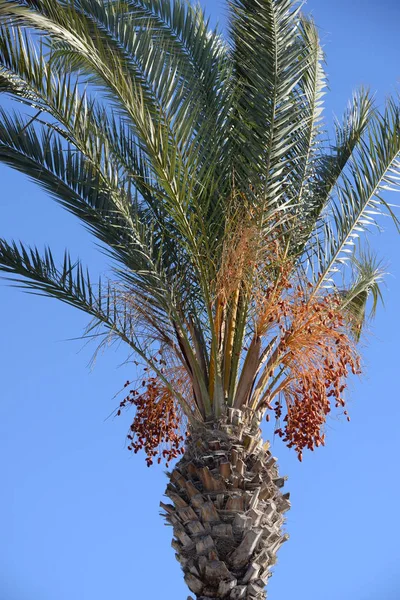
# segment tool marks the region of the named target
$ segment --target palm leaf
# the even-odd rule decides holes
[[[347,169],[341,173],[333,194],[318,225],[317,234],[313,241],[317,257],[315,264],[315,293],[322,287],[331,287],[335,270],[348,261],[356,240],[370,228],[377,225],[377,220],[385,211],[392,216],[397,226],[399,222],[389,205],[382,195],[384,191],[397,190],[400,172],[400,108],[390,99],[383,114],[376,114],[371,120],[365,134],[356,145],[347,165]]]
[[[42,257],[37,248],[31,248],[14,242],[10,244],[0,238],[0,262],[1,268],[4,272],[13,276],[13,280],[32,293],[52,297],[70,305],[92,316],[96,322],[127,343],[157,374],[164,383],[177,395],[150,352],[144,350],[138,342],[135,332],[137,324],[136,319],[132,318],[130,307],[128,303],[122,299],[120,291],[109,284],[104,289],[101,280],[95,287],[91,282],[88,272],[79,261],[73,262],[66,252],[61,269],[56,267],[51,251],[47,247]],[[178,395],[177,399],[190,420],[195,419],[195,414],[182,397]]]
[[[351,265],[353,269],[353,276],[351,284],[345,289],[339,290],[342,297],[342,307],[350,322],[352,331],[356,341],[359,341],[363,329],[366,323],[367,319],[371,319],[375,316],[379,300],[383,303],[383,297],[381,287],[382,282],[386,273],[376,256],[369,251],[363,250],[359,256],[353,255],[351,261]],[[368,315],[367,312],[367,303],[371,298],[372,302]]]

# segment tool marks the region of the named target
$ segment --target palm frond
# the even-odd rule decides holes
[[[203,12],[199,5],[192,6],[179,0],[175,0],[168,6],[158,0],[144,0],[132,2],[115,2],[106,4],[97,0],[75,0],[74,7],[91,21],[97,35],[103,34],[106,41],[111,45],[112,51],[121,52],[124,60],[128,63],[136,64],[145,73],[155,92],[172,113],[181,93],[200,94],[205,102],[214,112],[220,96],[226,95],[225,86],[228,62],[226,45],[216,31],[211,35]],[[171,81],[167,75],[169,71],[175,82],[173,93],[176,101],[171,98],[171,87],[167,85]],[[151,53],[160,53],[156,60],[152,59]],[[65,46],[72,53],[72,48]]]
[[[342,309],[346,315],[350,323],[352,332],[357,342],[359,340],[367,319],[372,319],[375,315],[379,301],[383,302],[383,297],[381,287],[383,281],[386,274],[382,264],[372,252],[367,250],[362,250],[359,255],[353,254],[351,260],[351,264],[353,276],[350,285],[344,289],[339,290],[342,298]],[[367,306],[370,299],[372,301],[369,312],[367,314]]]
[[[138,325],[138,315],[132,313],[131,304],[118,288],[109,283],[104,287],[101,280],[96,285],[92,284],[87,270],[82,265],[80,261],[73,261],[66,251],[61,268],[57,268],[50,249],[46,248],[43,255],[35,248],[28,247],[14,242],[8,243],[0,238],[0,267],[2,271],[10,275],[17,284],[30,292],[54,298],[81,310],[95,319],[95,323],[90,327],[91,331],[97,323],[129,345],[135,353],[143,359],[167,386],[176,397],[187,417],[192,421],[197,415],[171,385],[159,365],[154,359],[154,347],[152,352],[143,348],[138,340],[136,329]]]
[[[234,65],[239,88],[235,124],[241,151],[239,159],[246,162],[241,167],[249,179],[248,184],[255,186],[261,174],[265,182],[263,186],[265,196],[278,202],[282,192],[278,191],[285,166],[285,158],[290,151],[290,138],[301,125],[298,116],[298,106],[293,100],[291,93],[300,80],[305,66],[300,60],[302,47],[296,32],[299,8],[298,3],[291,0],[234,0],[230,3],[231,11],[230,32]]]
[[[388,100],[384,114],[376,114],[370,121],[364,135],[355,146],[347,165],[347,170],[341,172],[339,181],[335,187],[331,199],[327,205],[316,230],[316,235],[312,242],[316,253],[314,294],[322,287],[331,287],[336,270],[348,260],[356,240],[370,228],[378,225],[377,218],[388,213],[393,219],[398,228],[400,222],[383,196],[384,191],[397,191],[400,178],[400,107],[392,100]]]
[[[290,238],[291,252],[294,256],[300,253],[314,214],[318,209],[317,205],[319,198],[318,187],[319,182],[318,172],[320,167],[324,134],[322,121],[323,107],[323,98],[326,92],[326,76],[323,66],[325,58],[321,47],[317,30],[313,21],[302,16],[300,20],[300,31],[304,47],[302,61],[305,61],[305,67],[298,85],[292,92],[296,102],[301,108],[302,127],[298,128],[294,135],[295,143],[291,149],[291,169],[287,174],[285,183],[286,193],[292,197],[294,216],[294,221],[288,225]]]
[[[172,286],[166,285],[160,253],[162,248],[152,232],[150,220],[140,222],[140,212],[124,190],[107,186],[87,159],[71,146],[64,147],[53,129],[44,129],[38,134],[33,123],[28,122],[17,115],[12,116],[0,110],[0,160],[23,172],[36,181],[59,202],[82,220],[89,229],[110,249],[111,255],[126,267],[125,274],[144,293],[148,294],[158,306],[168,313],[173,305],[169,290]],[[172,255],[167,255],[170,261]]]
[[[56,6],[51,2],[43,1],[33,9],[11,2],[7,3],[9,18],[13,17],[16,22],[47,32],[50,39],[60,40],[72,47],[86,65],[86,71],[96,77],[94,84],[103,88],[106,94],[119,102],[120,108],[129,118],[139,140],[168,192],[168,200],[180,213],[185,199],[191,196],[187,189],[190,173],[189,168],[193,168],[194,154],[190,163],[185,160],[182,153],[182,145],[191,143],[197,115],[200,109],[197,94],[183,95],[173,119],[166,109],[171,100],[163,101],[157,98],[143,73],[135,75],[127,71],[124,59],[118,52],[112,50],[104,39],[103,31],[99,29],[95,32],[93,28],[94,24],[87,15],[80,12],[71,3]],[[154,68],[157,73],[164,68],[165,53],[147,56],[147,69]],[[167,68],[163,70],[168,74],[168,83],[171,93],[175,93],[175,73]]]
[[[43,122],[43,118],[38,120],[48,129],[54,128],[59,135],[75,146],[85,157],[106,187],[114,188],[116,197],[122,197],[118,190],[136,188],[141,198],[151,209],[158,222],[163,218],[163,230],[168,223],[163,205],[166,193],[146,155],[141,149],[133,131],[122,117],[113,116],[94,99],[90,98],[86,92],[81,93],[79,83],[73,80],[70,75],[61,75],[53,67],[53,62],[46,60],[41,48],[37,54],[31,39],[16,28],[4,28],[0,37],[0,55],[2,66],[2,80],[8,83],[7,91],[14,96],[31,104],[42,113],[56,120]],[[122,214],[130,209],[128,205],[120,203],[114,209],[120,208]]]
[[[294,248],[294,254],[299,256],[301,260],[309,259],[309,248],[315,250],[319,247],[320,216],[330,199],[333,190],[340,178],[341,174],[345,172],[357,147],[376,112],[373,99],[368,90],[362,88],[355,93],[344,115],[342,124],[336,121],[335,126],[335,142],[327,153],[324,143],[320,144],[319,152],[313,164],[314,168],[312,175],[304,185],[308,191],[306,202],[299,203],[298,209],[303,218],[295,233],[295,237],[298,241]]]
[[[377,112],[373,97],[370,93],[368,89],[361,88],[353,94],[353,97],[343,117],[342,124],[336,119],[335,126],[335,140],[330,153],[322,156],[319,164],[319,168],[317,174],[317,183],[319,192],[317,194],[318,202],[316,215],[318,216],[329,199],[331,192],[348,165],[354,152],[360,143],[365,132]]]

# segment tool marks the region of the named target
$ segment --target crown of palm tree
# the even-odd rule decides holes
[[[390,99],[381,113],[367,90],[356,92],[341,122],[334,123],[334,141],[329,143],[322,118],[325,87],[324,58],[314,22],[301,14],[299,4],[291,0],[230,0],[228,36],[212,31],[200,7],[178,0],[0,0],[0,91],[19,102],[20,111],[0,110],[0,160],[28,175],[71,212],[100,240],[112,260],[112,276],[94,284],[86,268],[67,253],[62,264],[56,265],[51,253],[0,239],[0,267],[30,289],[71,304],[94,317],[89,329],[102,325],[105,333],[122,339],[149,369],[144,392],[131,396],[143,421],[168,421],[167,401],[175,400],[190,422],[216,419],[226,406],[264,412],[276,397],[275,413],[281,416],[281,398],[287,399],[286,429],[277,431],[299,450],[324,442],[321,430],[332,396],[339,407],[346,373],[360,369],[350,336],[357,341],[367,316],[367,300],[372,297],[372,313],[380,297],[381,266],[360,241],[384,211],[397,220],[381,194],[399,186],[400,108]],[[298,433],[310,427],[310,436]]]

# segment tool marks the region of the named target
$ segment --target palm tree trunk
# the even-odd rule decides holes
[[[186,444],[185,454],[169,477],[166,494],[173,504],[160,503],[168,523],[172,525],[174,537],[172,544],[184,572],[185,581],[198,600],[228,599],[233,600],[266,600],[265,586],[271,573],[269,568],[276,563],[276,552],[288,536],[282,533],[283,513],[290,508],[289,495],[280,493],[285,480],[279,477],[275,459],[261,440],[260,421],[245,419],[242,411],[229,409],[228,414],[216,421],[200,428],[191,429]]]

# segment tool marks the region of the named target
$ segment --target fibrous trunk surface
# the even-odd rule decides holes
[[[172,544],[184,572],[185,581],[198,600],[224,599],[237,600],[266,600],[265,587],[276,559],[276,553],[288,536],[282,532],[285,512],[290,508],[289,495],[280,492],[285,480],[279,477],[275,459],[268,449],[268,444],[263,445],[258,419],[245,419],[242,412],[230,409],[225,417],[198,429],[191,429],[186,444],[185,454],[171,474],[166,494],[173,504],[161,503],[165,518],[173,527],[174,538]]]

